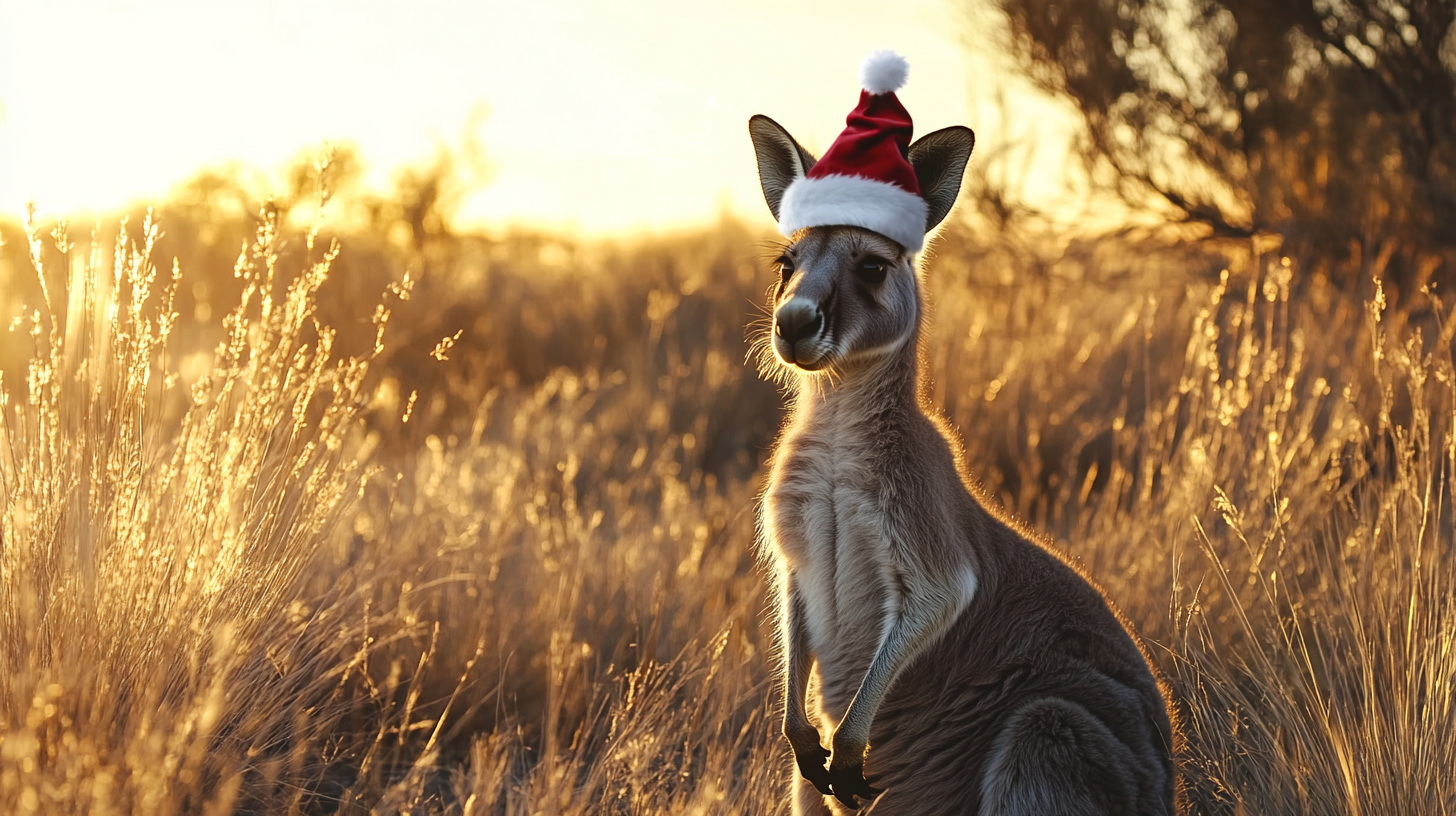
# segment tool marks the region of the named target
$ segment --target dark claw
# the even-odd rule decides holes
[[[851,767],[836,769],[831,767],[829,775],[833,792],[837,799],[851,809],[858,809],[860,806],[855,797],[857,796],[866,800],[872,800],[884,791],[871,786],[863,776],[863,764]]]
[[[816,744],[815,749],[805,753],[796,752],[796,761],[801,774],[804,778],[812,783],[822,795],[832,795],[832,790],[830,782],[830,773],[825,767],[824,763],[831,755],[830,751]]]

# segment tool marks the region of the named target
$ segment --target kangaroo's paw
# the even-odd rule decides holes
[[[810,782],[824,795],[832,795],[830,772],[825,768],[825,762],[831,755],[829,750],[824,748],[816,742],[813,748],[806,751],[795,750],[795,758],[801,775]]]
[[[863,776],[863,761],[849,766],[836,766],[832,765],[827,775],[833,792],[837,799],[851,809],[858,809],[860,805],[856,800],[856,796],[871,801],[883,791],[872,787]]]

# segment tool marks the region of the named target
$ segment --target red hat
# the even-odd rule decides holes
[[[858,226],[881,233],[914,252],[922,249],[927,223],[928,206],[920,194],[917,178],[907,158],[913,128],[911,117],[894,93],[904,84],[908,74],[908,61],[892,51],[882,50],[869,55],[860,63],[859,76],[863,91],[842,132],[806,176],[793,181],[785,192],[780,209],[779,230],[787,237],[806,227],[837,225]]]

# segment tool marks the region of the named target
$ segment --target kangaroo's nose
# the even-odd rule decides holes
[[[820,331],[823,325],[823,317],[817,305],[802,299],[794,299],[777,310],[775,317],[775,332],[790,345],[815,337]]]

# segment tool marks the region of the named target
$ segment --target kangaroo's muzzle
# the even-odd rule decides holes
[[[777,309],[774,316],[774,345],[776,353],[785,363],[812,370],[822,359],[823,353],[821,340],[824,333],[825,323],[823,313],[818,304],[801,297],[794,297]]]

